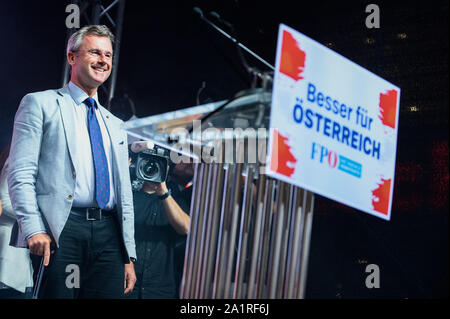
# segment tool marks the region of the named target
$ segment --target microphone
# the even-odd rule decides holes
[[[232,38],[231,40],[236,44],[236,48],[238,52],[238,55],[242,64],[246,70],[250,75],[254,77],[253,80],[253,86],[257,85],[256,84],[256,80],[255,76],[261,76],[261,72],[255,67],[250,67],[241,49],[240,42],[236,34],[236,31],[232,24],[226,20],[222,18],[221,17],[217,12],[213,11],[212,11],[208,14],[218,20],[221,23],[225,25],[230,29],[232,34]]]
[[[204,17],[203,14],[202,10],[198,7],[194,7],[193,10],[196,14],[197,13],[202,19]]]
[[[209,12],[210,15],[218,19],[221,19],[219,14],[217,13],[218,12],[213,11]]]
[[[215,18],[228,27],[233,31],[234,31],[234,28],[232,24],[220,17],[220,16],[217,12],[213,11],[212,11],[208,13],[210,14],[210,15]]]
[[[197,7],[193,7],[193,11],[198,14],[203,21],[204,21],[213,28],[232,41],[236,43],[238,46],[246,51],[262,63],[269,67],[272,71],[276,69],[270,64],[255,53],[249,49],[241,43],[227,33],[210,21],[203,15],[203,11],[199,8]],[[222,23],[226,24],[234,33],[234,29],[232,25],[232,24],[220,18],[220,15],[213,11],[209,14],[216,18],[218,17]]]
[[[240,59],[242,64],[247,71],[248,72],[249,72],[251,76],[253,72],[253,70],[248,64],[243,54],[239,45],[239,42],[236,35],[236,32],[232,24],[225,20],[221,18],[219,14],[214,11],[212,11],[208,14],[215,18],[221,23],[225,25],[231,30],[232,36],[232,41],[236,44],[237,52],[238,50],[238,55]]]

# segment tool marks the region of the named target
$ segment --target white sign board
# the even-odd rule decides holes
[[[272,177],[293,184],[386,220],[390,220],[393,193],[400,94],[399,88],[304,35],[284,25],[280,25],[279,29],[271,113],[267,174]]]

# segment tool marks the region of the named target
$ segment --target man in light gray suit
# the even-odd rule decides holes
[[[67,58],[71,68],[71,81],[64,88],[28,94],[23,98],[16,114],[9,160],[8,186],[13,208],[17,216],[20,231],[17,246],[29,247],[31,253],[43,257],[45,269],[39,298],[120,298],[133,289],[136,279],[133,262],[136,257],[134,238],[134,222],[133,201],[129,175],[128,160],[127,135],[121,128],[121,121],[100,105],[97,94],[98,87],[105,82],[111,73],[113,54],[112,44],[114,37],[107,27],[95,25],[81,28],[69,39],[67,47]]]

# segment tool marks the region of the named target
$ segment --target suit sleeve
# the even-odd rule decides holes
[[[28,238],[32,234],[41,232],[46,232],[44,223],[39,209],[37,204],[36,193],[36,181],[43,129],[43,111],[36,98],[33,94],[28,94],[22,100],[15,117],[9,160],[8,185],[12,206],[19,224],[24,236]]]
[[[0,197],[2,208],[2,214],[3,214],[13,219],[16,219],[16,215],[13,210],[8,190],[7,175],[9,165],[8,163],[8,159],[7,159],[0,174]]]
[[[134,217],[135,219],[133,198],[129,168],[128,163],[128,147],[123,147],[123,153],[119,155],[122,161],[120,164],[123,168],[123,174],[121,177],[121,194],[123,221],[124,231],[125,229],[124,236],[125,244],[132,250],[129,253],[129,257],[136,259],[135,242],[134,234],[135,230],[135,226]],[[125,145],[127,145],[127,135],[126,131],[123,131],[123,138],[125,142]]]
[[[7,179],[8,161],[7,159],[0,174],[0,197],[2,208],[2,214],[3,214],[11,218],[15,219],[16,217],[12,208],[11,202],[9,197]]]

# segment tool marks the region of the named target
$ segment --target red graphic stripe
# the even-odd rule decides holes
[[[280,134],[277,129],[273,129],[273,139],[272,137],[273,144],[272,148],[271,169],[273,171],[286,176],[289,177],[294,173],[295,168],[294,166],[297,160],[294,156],[290,151],[291,147],[287,144],[288,138]]]
[[[380,99],[379,103],[380,113],[379,117],[383,124],[387,126],[391,127],[395,129],[396,116],[397,104],[397,99],[398,93],[395,89],[387,91],[386,93],[380,93]]]
[[[300,49],[300,45],[290,33],[286,31],[283,31],[282,47],[281,51],[280,72],[290,77],[296,81],[303,78],[301,75],[303,72],[305,65],[306,53]]]
[[[383,214],[386,215],[388,214],[389,202],[390,193],[391,185],[391,179],[387,179],[387,180],[382,178],[380,184],[378,184],[378,188],[372,191],[372,202],[373,208],[374,210]]]

